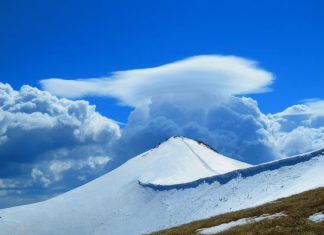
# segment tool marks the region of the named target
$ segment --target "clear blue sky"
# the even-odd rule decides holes
[[[114,71],[156,66],[191,56],[205,54],[215,54],[236,55],[259,61],[262,67],[274,73],[277,78],[273,86],[273,92],[252,96],[258,101],[263,112],[276,112],[307,98],[323,98],[324,76],[324,1],[317,0],[289,1],[210,0],[182,1],[178,0],[96,1],[75,1],[67,0],[61,1],[27,0],[0,0],[0,81],[9,83],[16,89],[25,84],[39,87],[38,80],[54,77],[69,79],[104,76]],[[96,104],[101,113],[119,121],[126,121],[130,108],[113,105],[114,101],[106,98],[90,98],[91,103]]]

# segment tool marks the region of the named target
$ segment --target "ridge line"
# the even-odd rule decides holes
[[[199,156],[189,145],[185,140],[181,138],[182,141],[187,147],[198,159],[204,166],[206,169],[214,173],[218,173],[213,169]]]
[[[287,167],[311,160],[316,158],[324,157],[324,149],[318,150],[295,156],[269,162],[253,166],[246,168],[239,169],[226,173],[203,178],[186,183],[183,183],[171,185],[159,185],[148,183],[143,183],[139,181],[138,182],[141,186],[151,188],[155,190],[162,190],[181,189],[194,188],[198,186],[203,183],[211,184],[217,182],[222,185],[227,183],[232,180],[239,177],[245,178],[253,176],[266,171],[271,171],[279,169],[283,167]]]

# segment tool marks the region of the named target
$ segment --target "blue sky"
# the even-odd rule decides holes
[[[0,0],[0,208],[42,200],[83,184],[117,167],[132,157],[151,148],[172,135],[181,135],[204,141],[224,155],[253,164],[257,164],[317,149],[324,147],[324,59],[324,2],[312,0],[296,1],[205,0],[187,1],[178,0],[116,1],[62,1],[20,0],[8,1]]]
[[[253,96],[259,103],[261,110],[266,113],[280,111],[302,99],[315,98],[323,98],[323,82],[324,26],[324,1],[158,1],[32,1],[1,1],[0,16],[0,61],[1,65],[0,76],[2,82],[7,82],[17,89],[24,84],[39,86],[38,81],[42,79],[57,77],[68,79],[96,77],[104,76],[114,71],[153,67],[191,56],[206,54],[236,55],[258,61],[263,68],[274,73],[276,80],[272,86],[273,92]],[[100,112],[118,121],[126,122],[130,108],[113,105],[115,101],[105,98],[87,98],[96,106]]]

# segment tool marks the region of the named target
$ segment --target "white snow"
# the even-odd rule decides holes
[[[141,184],[166,185],[172,185],[190,182],[198,179],[220,174],[243,168],[249,167],[252,165],[229,158],[217,153],[204,145],[190,139],[182,137],[171,137],[168,141],[163,143],[157,148],[150,151],[142,156],[143,158],[141,165],[145,160],[146,167],[144,172],[138,177]]]
[[[322,212],[318,212],[320,213],[316,213],[310,216],[309,217],[308,219],[312,221],[317,223],[320,222],[324,221],[324,213]]]
[[[213,234],[217,233],[222,232],[229,229],[234,227],[237,226],[253,223],[258,222],[265,219],[271,219],[283,216],[285,216],[285,214],[281,213],[277,213],[272,215],[267,214],[256,217],[243,218],[235,221],[230,221],[232,222],[222,224],[208,228],[199,229],[198,231],[200,234],[207,235]]]
[[[223,184],[216,181],[210,184],[202,183],[195,187],[183,189],[175,189],[159,191],[139,184],[139,179],[154,182],[167,184],[179,182],[184,182],[209,173],[200,160],[196,160],[197,156],[191,154],[189,158],[182,156],[182,162],[177,161],[178,155],[157,155],[153,152],[163,153],[164,151],[156,149],[140,155],[130,160],[118,168],[95,180],[64,194],[43,202],[22,206],[0,210],[0,235],[89,235],[106,235],[143,234],[231,211],[257,206],[276,199],[319,187],[324,185],[324,157],[323,152],[317,152],[313,157],[290,166],[283,166],[270,171],[261,166],[262,171],[245,178],[238,176]],[[175,151],[180,146],[171,139],[158,147]],[[218,164],[209,163],[209,158],[199,154],[216,173]],[[191,152],[182,145],[183,151]],[[280,166],[280,161],[269,164],[275,164]],[[165,161],[161,160],[164,156],[169,159]],[[200,173],[190,173],[191,169]],[[180,169],[175,167],[181,163]],[[178,170],[181,177],[177,178]],[[222,157],[219,164],[223,164]],[[187,161],[190,167],[185,166]],[[152,172],[149,177],[147,172]],[[156,169],[156,175],[153,174]]]

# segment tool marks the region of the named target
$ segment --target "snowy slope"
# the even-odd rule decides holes
[[[167,149],[173,149],[169,145],[179,146],[172,139],[158,147],[166,150],[153,150],[132,159],[113,171],[85,185],[50,200],[34,204],[12,208],[0,210],[0,235],[18,235],[22,234],[35,235],[86,235],[91,234],[98,235],[141,234],[212,216],[218,214],[254,206],[324,185],[324,150],[314,152],[298,157],[244,169],[246,175],[226,173],[232,177],[223,182],[218,182],[216,177],[209,176],[210,170],[205,169],[201,166],[190,165],[194,171],[200,171],[196,175],[187,170],[180,170],[181,177],[170,179],[169,175],[176,176],[177,170],[173,169],[176,164],[172,159],[172,154],[161,155],[156,153],[168,153]],[[139,180],[154,183],[161,183],[172,187],[171,183],[189,185],[191,186],[180,190],[176,188],[162,191],[139,184]],[[208,162],[209,157],[196,150],[207,165],[217,172],[219,165]],[[194,186],[186,181],[207,174],[206,183],[200,182]],[[201,162],[191,159],[198,156],[194,154],[189,159],[183,158],[192,165]],[[190,144],[192,140],[185,140],[192,149],[194,144]],[[155,170],[158,171],[156,175],[146,174]],[[168,161],[162,161],[163,156],[169,157]],[[168,174],[164,173],[163,169],[167,169]]]
[[[167,185],[182,184],[210,176],[222,174],[238,169],[249,167],[252,165],[234,160],[217,153],[208,147],[193,140],[182,137],[172,137],[158,146],[158,148],[153,149],[142,156],[141,164],[145,163],[146,167],[144,172],[139,178],[139,182],[142,184]]]

